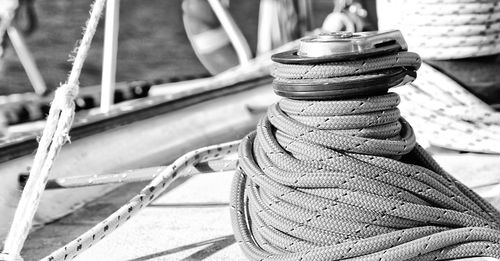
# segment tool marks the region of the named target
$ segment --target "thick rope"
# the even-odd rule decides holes
[[[192,165],[198,168],[203,167],[203,163],[210,160],[215,160],[225,156],[229,156],[237,151],[239,141],[235,141],[229,143],[216,145],[203,148],[188,153],[161,171],[140,193],[121,208],[104,220],[93,227],[93,228],[54,252],[43,259],[47,261],[66,260],[71,259],[97,243],[107,235],[112,232],[119,226],[127,221],[139,211],[150,203],[167,188],[169,184],[181,176],[192,175]],[[292,42],[256,58],[250,65],[255,71],[264,74],[269,72],[268,65],[272,63],[269,56],[278,51],[285,51],[297,45],[297,42]],[[222,165],[221,164],[215,165],[207,163],[208,167],[215,167],[214,171],[226,171],[237,165],[229,161]],[[249,70],[249,68],[235,68],[235,71],[229,72],[226,76],[232,73]],[[228,77],[224,83],[231,82],[235,82],[239,79]],[[202,90],[208,90],[215,87],[209,84],[208,86],[203,86]]]
[[[260,121],[256,131],[243,140],[204,148],[187,153],[165,169],[133,199],[93,228],[42,260],[67,260],[73,258],[99,241],[124,223],[163,192],[173,180],[185,174],[189,166],[220,158],[234,152],[239,144],[240,168],[236,174],[231,197],[231,210],[235,234],[245,253],[251,260],[336,260],[352,258],[359,260],[422,260],[472,256],[500,256],[500,215],[493,207],[441,169],[415,141],[412,128],[398,113],[399,95],[392,93],[377,96],[338,101],[303,101],[284,99],[268,109],[268,116]],[[403,66],[418,68],[420,59]],[[379,68],[391,68],[389,61],[379,64]]]
[[[478,196],[441,169],[433,159],[416,143],[412,128],[398,113],[399,95],[392,93],[377,96],[327,101],[307,101],[284,99],[269,108],[267,115],[259,123],[256,131],[243,140],[239,148],[240,166],[234,181],[231,196],[231,213],[235,237],[249,260],[438,260],[476,256],[488,256],[500,258],[500,213]],[[291,73],[289,78],[297,78],[300,73]],[[331,70],[332,77],[341,76],[336,74]],[[279,77],[287,77],[285,72]]]
[[[393,29],[397,27],[401,30],[411,49],[417,52],[425,59],[455,59],[491,55],[500,53],[500,5],[498,0],[427,0],[423,1],[403,0],[377,0],[377,10],[379,22],[379,29]]]
[[[500,0],[421,0],[417,1],[405,0],[379,0],[376,5],[379,18],[379,28],[384,29],[400,27],[411,49],[417,51],[424,59],[447,59],[466,58],[500,53]],[[481,101],[453,80],[429,66],[425,64],[419,73],[420,77],[408,88],[402,88],[396,89],[404,101],[401,108],[403,116],[413,123],[419,140],[425,146],[432,145],[454,150],[487,153],[500,153],[500,114]]]
[[[92,7],[92,10],[83,37],[76,54],[70,74],[66,83],[57,89],[37,151],[30,173],[29,178],[22,195],[14,217],[12,225],[5,242],[2,254],[5,256],[10,256],[19,259],[19,254],[31,228],[33,218],[40,202],[40,198],[46,185],[51,167],[56,157],[64,143],[69,140],[69,132],[74,116],[74,99],[78,92],[79,86],[78,79],[86,57],[100,17],[104,7],[105,0],[96,0]]]
[[[322,64],[306,65],[280,64],[276,64],[272,72],[272,75],[279,80],[282,79],[320,79],[364,74],[371,72],[398,67],[416,66],[415,69],[418,69],[421,61],[418,54],[410,52],[402,52],[385,56],[374,57],[358,60],[326,63]]]
[[[466,90],[455,81],[424,63],[419,71],[419,78],[406,88],[398,88],[394,90],[400,95],[403,101],[400,107],[402,115],[412,123],[417,134],[418,140],[422,145],[431,145],[454,150],[475,152],[500,154],[500,114]]]
[[[173,162],[154,178],[149,184],[127,203],[104,220],[74,240],[42,259],[42,261],[50,261],[69,260],[74,258],[101,240],[127,221],[142,209],[148,205],[166,189],[174,181],[182,176],[191,175],[189,171],[191,167],[207,161],[219,159],[237,152],[238,145],[240,141],[234,141],[226,143],[203,148],[187,153]],[[235,166],[232,164],[226,164],[213,171],[227,170],[231,166]]]

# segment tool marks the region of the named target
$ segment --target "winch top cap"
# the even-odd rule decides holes
[[[405,51],[409,48],[403,36],[399,30],[393,30],[383,32],[375,31],[354,33],[350,32],[341,32],[323,33],[313,36],[304,38],[300,42],[299,49],[273,55],[273,61],[281,63],[291,63],[295,64],[310,63],[318,63],[332,61],[351,60],[386,53],[400,51]]]
[[[396,44],[402,50],[407,50],[407,45],[400,31],[396,30],[395,31],[381,32],[374,31],[357,33],[345,32],[322,33],[315,36],[302,39],[297,54],[303,57],[320,57],[334,55],[342,53],[363,53],[375,49]]]

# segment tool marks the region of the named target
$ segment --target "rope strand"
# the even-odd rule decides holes
[[[406,88],[399,88],[395,91],[400,95],[403,101],[400,107],[402,115],[414,124],[419,142],[458,151],[464,151],[500,154],[500,114],[463,88],[457,83],[448,77],[424,63],[419,72],[419,78]]]
[[[235,235],[245,254],[250,260],[425,260],[432,259],[439,260],[470,256],[487,256],[500,257],[500,214],[492,206],[449,175],[416,143],[411,126],[399,116],[398,106],[400,99],[397,94],[389,93],[375,96],[335,101],[305,101],[284,99],[269,108],[268,115],[259,122],[257,130],[243,140],[204,148],[188,153],[169,166],[128,203],[90,230],[45,258],[45,261],[67,260],[76,256],[109,234],[161,194],[173,180],[185,174],[189,166],[220,158],[234,152],[239,144],[239,167],[236,171],[231,194],[231,213]],[[415,59],[411,67],[417,68],[421,60]],[[387,64],[379,64],[383,68],[392,67]]]
[[[5,241],[2,255],[20,259],[19,254],[31,228],[33,218],[39,205],[41,196],[44,190],[53,163],[61,148],[65,142],[69,140],[69,130],[73,121],[74,113],[74,99],[78,92],[78,80],[84,61],[87,56],[91,41],[95,33],[100,16],[104,7],[105,0],[96,0],[92,7],[91,15],[86,27],[84,35],[79,47],[67,82],[57,89],[46,123],[34,160],[27,183],[24,190],[15,213],[12,225]]]
[[[384,30],[391,29],[396,26],[401,30],[411,49],[417,52],[425,59],[456,59],[492,55],[500,53],[500,5],[498,0],[483,0],[479,1],[463,0],[429,0],[421,1],[399,0],[377,0],[377,7],[379,28]]]

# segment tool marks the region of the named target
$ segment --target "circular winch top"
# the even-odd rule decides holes
[[[323,33],[313,37],[302,39],[300,42],[300,46],[297,51],[297,55],[304,57],[318,57],[334,55],[340,52],[344,53],[357,51],[352,49],[356,47],[350,44],[346,44],[346,42],[350,42],[355,36],[352,32],[335,32],[331,33]]]
[[[305,38],[300,41],[299,49],[273,55],[272,57],[273,61],[288,64],[309,64],[349,60],[364,58],[372,56],[407,50],[407,45],[400,31],[394,30],[395,31],[379,32],[375,31],[355,33],[349,32],[339,32],[325,33]]]
[[[399,31],[389,31],[387,32],[366,32],[358,33],[344,32],[324,33],[302,39],[298,50],[275,54],[272,58],[276,63],[273,70],[273,87],[276,94],[286,98],[304,100],[320,100],[343,99],[385,93],[390,88],[403,85],[414,80],[416,76],[416,70],[420,64],[420,57],[416,54],[407,52],[407,44]]]

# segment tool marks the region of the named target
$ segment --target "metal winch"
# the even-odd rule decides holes
[[[277,63],[274,72],[284,70],[292,73],[297,72],[297,77],[285,78],[275,74],[276,78],[273,83],[275,92],[281,96],[294,99],[329,99],[348,98],[362,94],[371,95],[386,92],[389,88],[402,85],[416,78],[416,68],[408,67],[386,70],[376,70],[362,75],[355,72],[348,75],[337,77],[323,77],[319,74],[308,77],[308,70],[313,68],[320,64],[345,67],[347,71],[357,61],[361,61],[361,66],[365,66],[364,59],[375,59],[407,50],[407,45],[401,33],[396,30],[384,32],[365,32],[359,33],[343,32],[325,33],[302,39],[300,43],[299,49],[273,55],[272,59]]]

